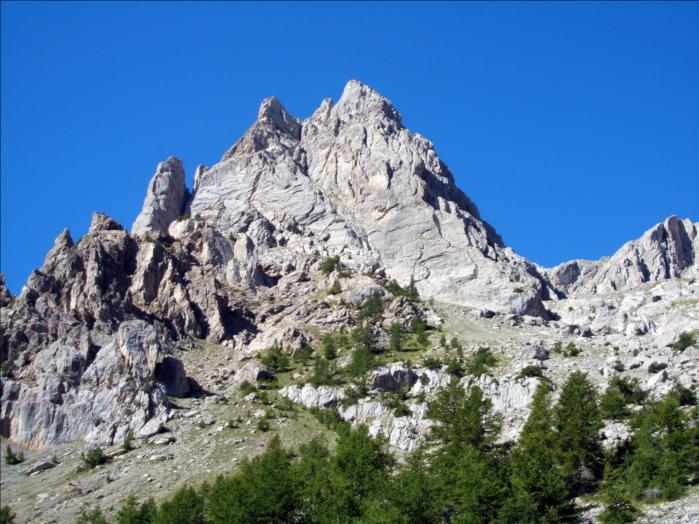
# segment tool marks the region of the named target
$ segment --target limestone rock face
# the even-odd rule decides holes
[[[155,174],[149,183],[143,208],[133,225],[131,231],[134,236],[142,235],[151,232],[166,233],[169,225],[182,214],[188,197],[185,185],[185,175],[181,160],[174,157],[170,157],[158,165]]]
[[[686,276],[694,276],[698,274],[699,250],[699,224],[693,223],[688,219],[683,220],[675,216],[671,216],[644,233],[639,239],[628,242],[612,256],[598,261],[574,260],[545,271],[553,287],[567,294],[602,293],[633,289],[645,283],[654,282]]]
[[[263,101],[257,121],[217,164],[199,175],[190,210],[227,236],[245,234],[255,246],[255,254],[270,275],[282,275],[301,266],[313,251],[340,255],[344,262],[362,271],[382,267],[388,276],[405,286],[413,278],[421,295],[459,304],[521,314],[546,315],[541,301],[550,292],[534,266],[504,246],[494,229],[481,218],[475,205],[455,186],[452,174],[438,157],[431,143],[406,129],[391,102],[359,81],[350,81],[336,105],[327,99],[307,121],[300,122],[289,114],[275,97]]]

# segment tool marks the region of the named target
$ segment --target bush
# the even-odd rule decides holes
[[[125,436],[124,437],[122,444],[122,449],[127,452],[133,449],[132,442],[134,438],[134,435],[132,430],[128,430]]]
[[[673,344],[672,348],[676,351],[682,352],[689,347],[695,345],[696,343],[694,334],[688,332],[684,332],[679,335],[678,341]]]
[[[394,411],[394,415],[395,417],[399,417],[410,416],[412,413],[408,406],[403,402],[399,402],[397,406],[395,407]]]
[[[22,463],[24,460],[24,454],[22,450],[15,454],[9,445],[7,445],[5,453],[5,463],[8,465],[14,465]]]
[[[566,346],[564,353],[564,357],[575,357],[579,355],[581,351],[572,341]]]
[[[328,275],[332,273],[337,267],[340,262],[340,256],[332,256],[324,259],[321,265],[321,270],[323,274]]]
[[[76,524],[109,524],[104,514],[99,506],[91,510],[83,509],[76,520]]]
[[[626,404],[643,404],[647,397],[647,393],[641,388],[639,380],[636,378],[613,376],[610,381],[608,389],[613,388],[618,389],[623,396]]]
[[[322,409],[314,407],[310,409],[311,414],[322,424],[339,434],[342,435],[349,433],[351,427],[350,423],[343,420],[336,409]]]
[[[323,355],[325,359],[330,360],[334,360],[337,356],[337,351],[334,343],[331,337],[327,335],[323,337],[322,342]]]
[[[558,354],[562,354],[563,352],[562,343],[559,341],[557,341],[554,345],[552,349],[553,352]]]
[[[242,395],[245,396],[249,394],[257,391],[257,387],[248,381],[246,380],[239,384],[239,389]]]
[[[625,419],[630,415],[630,411],[627,407],[627,402],[621,391],[617,388],[610,386],[602,396],[600,400],[600,408],[603,419],[620,420]]]
[[[310,358],[312,357],[313,353],[313,349],[307,345],[303,345],[303,346],[296,350],[293,355],[293,360],[302,364],[305,365]]]
[[[649,365],[648,369],[648,373],[650,374],[654,374],[658,373],[663,370],[667,367],[667,365],[663,363],[659,363],[654,361]]]
[[[488,347],[480,347],[474,355],[469,358],[466,367],[466,371],[473,376],[479,376],[487,373],[489,369],[497,364],[497,360]]]
[[[366,349],[372,352],[380,352],[376,345],[376,336],[371,326],[360,324],[353,329],[352,332],[351,337],[357,347]]]
[[[542,377],[543,373],[542,369],[538,366],[534,365],[530,365],[521,369],[520,374],[519,372],[519,377],[523,378],[536,377]]]
[[[377,292],[371,295],[364,303],[359,310],[358,319],[361,320],[368,318],[376,321],[381,319],[384,311],[384,302],[382,296]]]
[[[460,361],[456,358],[451,358],[446,361],[446,372],[451,375],[459,378],[464,376],[464,368]]]
[[[90,448],[87,453],[81,454],[82,461],[86,467],[91,469],[108,462],[108,457],[104,453],[101,447],[97,446],[99,447]]]
[[[347,368],[348,373],[353,377],[357,377],[371,370],[375,365],[375,358],[371,351],[366,347],[361,346],[353,351],[350,364]]]
[[[257,423],[256,427],[257,431],[264,432],[265,432],[269,431],[270,427],[270,425],[267,419],[265,418],[260,418]]]
[[[411,282],[406,288],[402,288],[395,280],[391,280],[384,288],[396,297],[403,296],[414,302],[419,302],[420,299],[414,283],[414,279],[411,278]]]
[[[15,522],[16,515],[14,514],[9,506],[3,506],[0,509],[0,524],[14,524]]]
[[[393,323],[389,328],[390,339],[389,340],[389,348],[393,351],[401,351],[403,345],[403,341],[404,335],[402,326],[398,323]]]
[[[675,398],[680,406],[693,406],[697,405],[697,397],[694,391],[676,382],[669,394]]]
[[[287,370],[289,365],[289,360],[287,355],[283,353],[279,347],[275,345],[268,352],[261,360],[262,364],[269,368],[272,372],[283,372]]]
[[[317,359],[315,362],[313,375],[311,379],[311,384],[315,386],[329,385],[333,384],[333,378],[334,371],[328,361],[324,359]]]
[[[336,295],[342,292],[342,289],[340,281],[336,279],[330,288],[328,288],[328,294],[332,295]]]
[[[423,360],[423,365],[429,369],[434,370],[440,370],[443,364],[442,361],[434,357],[428,357]]]

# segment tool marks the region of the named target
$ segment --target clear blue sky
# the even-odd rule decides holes
[[[276,94],[293,114],[305,119],[325,97],[338,98],[346,81],[356,77],[392,99],[407,126],[430,139],[464,191],[479,205],[482,214],[517,252],[547,267],[572,258],[599,258],[673,213],[699,221],[699,3],[610,3],[334,3],[51,3],[2,2],[2,268],[16,293],[32,269],[40,266],[56,235],[68,226],[76,239],[86,231],[93,210],[103,210],[129,228],[140,209],[147,183],[159,161],[173,154],[183,159],[190,182],[196,163],[212,165],[254,120],[261,98]]]

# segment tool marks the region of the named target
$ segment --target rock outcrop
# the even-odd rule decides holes
[[[183,213],[188,196],[185,184],[185,175],[181,160],[174,157],[170,157],[158,165],[155,174],[149,183],[143,208],[133,224],[131,232],[136,237],[150,232],[167,233],[169,225]]]
[[[387,275],[405,286],[412,278],[423,297],[520,314],[546,315],[541,302],[549,293],[535,267],[506,247],[492,227],[482,220],[475,205],[455,186],[452,174],[438,157],[431,143],[403,127],[399,113],[387,99],[360,82],[350,81],[336,105],[326,99],[310,118],[301,122],[290,115],[276,98],[266,99],[260,107],[258,120],[218,163],[197,177],[197,189],[191,200],[190,210],[227,236],[247,235],[254,243],[256,256],[273,276],[298,268],[313,251],[340,255],[346,263],[362,271],[383,267]]]
[[[605,293],[636,288],[642,284],[686,276],[696,276],[699,272],[699,224],[687,219],[682,220],[675,216],[671,216],[644,233],[639,239],[628,242],[612,256],[598,261],[573,260],[545,271],[553,287],[567,295]]]

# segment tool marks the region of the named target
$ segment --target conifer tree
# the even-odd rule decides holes
[[[510,481],[512,494],[503,510],[503,517],[508,522],[526,524],[559,522],[570,510],[570,502],[564,479],[557,462],[555,447],[557,436],[553,429],[553,418],[550,406],[549,387],[546,383],[540,383],[532,402],[531,411],[519,440],[511,455],[511,468]]]
[[[607,465],[604,471],[604,479],[602,487],[602,498],[605,505],[605,509],[600,515],[601,524],[624,524],[634,522],[636,517],[637,509],[633,506],[626,493],[623,479],[619,470]]]
[[[569,376],[562,388],[559,400],[555,410],[555,428],[557,432],[556,444],[559,454],[559,458],[569,491],[575,496],[590,491],[601,476],[604,460],[604,456],[599,437],[602,424],[596,389],[585,373],[576,371]]]

